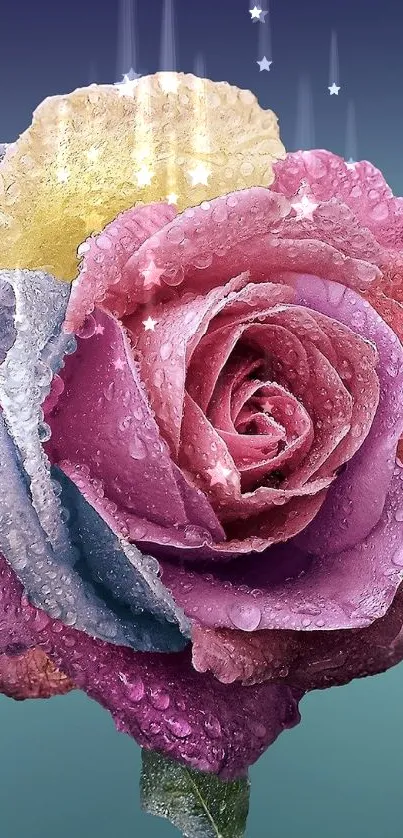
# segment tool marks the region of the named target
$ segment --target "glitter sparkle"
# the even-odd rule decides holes
[[[226,486],[228,482],[228,478],[233,473],[231,469],[218,462],[213,468],[207,470],[207,472],[210,476],[210,485],[213,486],[219,484]]]
[[[147,267],[141,271],[141,272],[144,277],[145,282],[144,284],[146,288],[160,283],[160,278],[164,272],[164,268],[158,268],[153,260],[149,262]]]
[[[200,185],[208,185],[208,177],[210,176],[210,172],[206,165],[202,163],[199,163],[194,170],[189,171],[189,174],[192,180],[192,186]]]
[[[307,218],[312,221],[312,216],[318,204],[313,201],[307,196],[303,195],[299,201],[293,202],[291,206],[295,210],[297,215],[297,219]]]

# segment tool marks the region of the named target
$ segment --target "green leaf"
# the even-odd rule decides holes
[[[142,772],[140,786],[142,808],[150,814],[165,818],[180,830],[186,838],[244,838],[246,823],[249,807],[249,782],[247,778],[226,782],[211,774],[206,774],[184,766],[152,751],[142,750]]]

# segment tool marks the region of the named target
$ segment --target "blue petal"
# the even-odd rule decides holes
[[[163,587],[155,571],[147,576],[147,564],[155,560],[140,555],[134,546],[121,543],[61,472],[53,476],[40,439],[47,437],[41,405],[48,392],[53,375],[62,365],[64,352],[75,351],[74,339],[60,333],[69,292],[68,286],[41,272],[2,271],[0,278],[11,299],[14,291],[16,303],[15,331],[10,335],[11,346],[0,368],[0,400],[3,410],[0,421],[0,549],[20,579],[30,599],[33,603],[61,621],[100,639],[141,650],[168,651],[182,649],[187,642],[175,622],[181,621],[186,632],[187,626],[170,595]],[[73,506],[70,525],[63,505]],[[143,573],[135,569],[136,560]]]
[[[15,303],[15,296],[12,287],[0,277],[0,364],[3,362],[16,337],[16,331],[14,325]]]

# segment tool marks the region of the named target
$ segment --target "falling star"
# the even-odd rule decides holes
[[[297,119],[296,123],[295,150],[306,150],[315,148],[315,129],[314,124],[313,101],[311,84],[308,77],[302,76],[299,81],[297,103]]]
[[[201,78],[206,78],[206,69],[204,56],[199,52],[195,59],[194,72],[195,75]]]
[[[339,78],[339,60],[338,47],[337,34],[334,29],[331,34],[330,54],[329,69],[329,84],[328,88],[330,95],[338,95],[340,89]]]
[[[267,11],[263,10],[262,8],[255,5],[254,7],[249,10],[250,15],[251,13],[251,18],[253,22],[257,22],[258,21],[264,23],[266,15],[267,15]]]
[[[264,14],[267,19],[264,23],[264,25],[258,28],[258,63],[260,72],[264,70],[269,71],[273,62],[272,58],[271,35],[271,24],[269,10],[269,0],[262,0],[261,7]]]
[[[267,59],[266,56],[263,56],[262,60],[256,62],[259,66],[260,72],[265,70],[270,72],[270,68],[273,62],[272,61]]]
[[[125,75],[129,77],[126,82],[136,80],[128,75],[134,73],[138,63],[137,58],[137,51],[136,10],[136,0],[119,0],[119,21],[118,44],[117,67],[117,77],[122,78],[125,82]]]
[[[163,71],[174,71],[177,69],[176,60],[175,18],[173,4],[173,0],[164,0],[163,7],[163,12],[161,36],[160,65],[159,69]]]
[[[143,323],[145,330],[146,331],[150,331],[148,330],[154,331],[157,324],[157,321],[153,320],[153,319],[150,315]]]
[[[192,181],[192,186],[201,185],[208,185],[208,177],[210,176],[210,172],[206,165],[202,163],[199,163],[194,170],[189,171]]]
[[[357,146],[357,132],[356,115],[354,102],[350,100],[348,103],[346,127],[345,159],[348,160],[348,164],[354,164],[358,157]]]
[[[140,74],[138,74],[131,68],[127,73],[123,74],[122,81],[114,84],[118,91],[120,96],[133,96],[134,91],[138,84],[138,79],[140,78]]]

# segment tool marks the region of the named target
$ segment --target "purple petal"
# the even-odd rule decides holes
[[[378,407],[370,430],[361,447],[329,490],[324,504],[313,522],[296,541],[301,548],[313,553],[338,552],[360,542],[378,521],[383,508],[394,468],[397,443],[403,431],[403,401],[401,397],[403,385],[403,349],[396,335],[367,302],[354,292],[330,281],[308,276],[297,276],[293,283],[300,302],[348,326],[376,345],[380,357],[377,370],[381,388]]]
[[[195,624],[192,636],[193,663],[198,672],[210,671],[223,683],[229,684],[239,680],[244,684],[254,684],[266,681],[273,683],[283,683],[309,690],[345,684],[356,678],[380,673],[397,664],[403,659],[403,586],[401,585],[387,614],[367,627],[336,631],[316,631],[312,632],[267,630],[251,632],[206,628]]]
[[[302,693],[286,686],[264,685],[248,687],[235,686],[229,690],[212,676],[199,674],[193,669],[189,653],[165,654],[138,653],[100,641],[50,618],[41,611],[31,606],[22,596],[21,584],[0,556],[0,576],[3,595],[0,614],[0,653],[4,653],[10,644],[20,643],[20,648],[42,648],[56,665],[80,688],[110,711],[118,729],[131,735],[145,748],[159,751],[201,770],[216,773],[228,778],[242,774],[284,730],[299,722],[298,701]]]
[[[220,626],[250,631],[257,629],[283,629],[304,630],[356,628],[368,625],[385,614],[393,599],[402,577],[403,567],[403,469],[397,465],[380,520],[367,537],[358,545],[340,553],[314,557],[298,549],[292,541],[269,549],[264,555],[234,560],[229,569],[211,565],[208,574],[193,572],[164,563],[163,580],[187,615],[203,625],[214,627]]]

